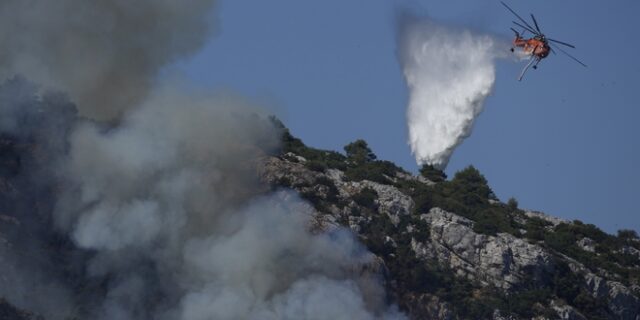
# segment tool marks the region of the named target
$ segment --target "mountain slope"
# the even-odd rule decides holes
[[[473,166],[458,173],[449,181],[443,173],[428,166],[423,167],[421,176],[413,176],[389,162],[378,160],[362,139],[345,147],[346,155],[307,147],[283,128],[283,149],[281,155],[264,159],[259,167],[263,180],[275,186],[294,189],[315,205],[319,229],[340,225],[347,227],[357,234],[370,250],[383,260],[388,270],[387,285],[395,301],[414,319],[437,318],[441,319],[498,318],[528,319],[538,317],[552,319],[640,319],[640,241],[634,231],[624,230],[617,236],[606,234],[594,226],[575,221],[571,222],[519,209],[515,200],[503,203],[496,199],[483,176]]]

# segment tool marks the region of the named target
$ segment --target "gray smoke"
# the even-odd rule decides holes
[[[57,272],[66,267],[55,266],[58,262],[66,260],[67,247],[59,242],[59,249],[56,253],[48,249],[56,239],[51,229],[53,202],[51,191],[54,185],[51,178],[55,170],[55,163],[59,156],[64,153],[67,146],[66,139],[73,126],[76,115],[74,105],[69,102],[64,95],[51,93],[37,94],[38,88],[18,76],[0,84],[0,297],[6,298],[12,303],[39,314],[46,314],[52,319],[62,319],[73,310],[73,295],[70,289],[72,285],[65,283],[63,274]]]
[[[373,319],[377,310],[365,302],[383,301],[370,282],[377,279],[363,279],[349,270],[372,262],[373,257],[342,229],[316,235],[307,231],[314,211],[288,192],[256,197],[258,184],[253,180],[255,160],[277,145],[277,132],[269,122],[247,115],[258,111],[233,98],[180,93],[168,88],[153,95],[117,127],[104,131],[90,123],[80,124],[72,135],[69,157],[62,168],[70,181],[56,211],[58,226],[69,233],[79,247],[95,250],[96,255],[89,264],[93,275],[117,274],[120,278],[109,289],[99,315],[106,319],[137,319],[143,317],[162,319]],[[157,295],[166,302],[148,306]]]
[[[210,93],[155,79],[162,67],[192,52],[202,45],[213,0],[94,0],[27,1],[9,0],[0,2],[0,78],[19,73],[40,85],[33,85],[18,76],[0,85],[0,212],[0,295],[15,305],[53,319],[377,319],[404,318],[387,303],[380,273],[374,271],[377,261],[347,230],[336,227],[321,233],[309,231],[316,211],[290,191],[271,191],[257,180],[256,163],[279,148],[280,132],[252,102],[229,93]],[[51,88],[67,91],[68,95],[51,92]]]
[[[21,170],[31,181],[52,181],[48,195],[55,204],[49,230],[42,230],[40,219],[35,219],[29,236],[43,237],[40,242],[33,239],[35,247],[44,247],[20,258],[4,253],[0,269],[12,271],[15,276],[2,293],[11,303],[44,315],[49,319],[83,318],[104,319],[395,319],[404,317],[387,303],[380,275],[368,270],[377,264],[375,258],[346,229],[334,228],[322,233],[309,232],[315,213],[313,208],[288,191],[270,192],[256,179],[256,161],[277,149],[280,133],[260,110],[242,98],[223,93],[212,94],[168,84],[154,89],[144,102],[129,111],[116,125],[75,118],[73,112],[59,112],[53,117],[39,116],[47,110],[68,109],[70,103],[54,94],[39,95],[35,87],[18,81],[0,89],[0,109],[7,118],[0,131],[45,146],[45,157]],[[55,234],[70,242],[57,248],[46,244]],[[22,221],[32,213],[15,208],[14,213]],[[34,191],[34,199],[26,202],[47,202]],[[48,166],[53,169],[31,172],[32,168]],[[64,258],[56,257],[60,252],[68,252]],[[50,118],[55,125],[45,125]],[[50,106],[59,103],[66,108]]]
[[[44,0],[2,0],[0,7],[0,80],[20,74],[40,84],[67,92],[78,105],[82,114],[96,119],[107,120],[113,119],[142,99],[153,85],[154,79],[161,67],[194,52],[201,47],[208,33],[211,10],[215,0]]]

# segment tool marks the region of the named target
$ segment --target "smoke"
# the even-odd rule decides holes
[[[371,319],[375,314],[365,306],[365,297],[372,295],[357,284],[358,276],[349,273],[351,267],[372,263],[372,256],[344,231],[336,230],[328,234],[313,235],[307,229],[314,210],[290,194],[284,193],[257,197],[259,185],[255,180],[255,160],[276,148],[278,133],[269,122],[251,113],[260,112],[236,98],[180,93],[169,88],[153,95],[118,126],[105,131],[90,123],[82,123],[72,135],[69,157],[62,169],[70,181],[56,211],[59,227],[69,233],[79,247],[96,250],[90,269],[93,275],[117,274],[121,278],[111,285],[99,313],[104,318],[134,319],[145,318],[170,319],[257,319],[318,318]],[[166,303],[153,304],[158,296]]]
[[[36,94],[38,88],[18,76],[0,84],[0,297],[7,298],[15,305],[20,306],[38,314],[46,314],[53,319],[62,319],[64,315],[72,312],[70,285],[64,283],[63,272],[56,274],[55,269],[59,271],[69,266],[60,267],[55,265],[66,258],[67,248],[65,244],[59,242],[49,227],[52,219],[53,200],[52,193],[53,184],[50,178],[53,174],[56,159],[67,147],[66,139],[76,116],[74,105],[69,102],[64,95],[52,93]],[[55,241],[60,249],[56,253],[48,249]],[[36,146],[34,141],[42,142]]]
[[[106,319],[400,319],[404,316],[388,305],[375,258],[345,229],[335,227],[322,233],[309,232],[315,212],[311,206],[286,191],[270,192],[257,181],[256,161],[272,153],[278,146],[280,133],[260,110],[244,99],[227,93],[208,93],[171,84],[155,88],[143,103],[132,109],[116,124],[105,124],[60,113],[63,117],[39,117],[43,105],[49,110],[65,109],[73,105],[54,94],[37,94],[38,89],[19,79],[0,87],[0,110],[7,118],[0,130],[7,134],[19,133],[36,146],[44,146],[46,156],[20,171],[31,181],[49,181],[52,206],[48,212],[53,215],[46,231],[37,218],[28,233],[39,249],[34,256],[28,254],[0,262],[0,270],[12,270],[12,281],[2,283],[7,300],[19,307],[37,311],[48,319],[83,318]],[[69,240],[59,247],[52,246],[50,233]],[[25,219],[31,212],[14,207],[18,219]],[[39,191],[30,202],[47,202]],[[54,168],[46,171],[30,171],[46,164]],[[21,91],[21,99],[1,99],[18,96]],[[56,125],[45,125],[50,118]],[[11,243],[19,238],[9,237]]]
[[[491,93],[495,79],[495,59],[502,56],[502,49],[508,47],[492,36],[475,33],[471,31],[444,26],[427,19],[420,19],[405,16],[399,19],[399,57],[409,92],[407,115],[409,134],[409,143],[418,164],[429,164],[441,169],[445,168],[455,148],[471,133],[474,121],[482,110],[485,98]]]
[[[3,0],[0,4],[0,80],[20,74],[40,84],[67,92],[78,104],[81,114],[97,119],[110,120],[120,115],[123,111],[141,101],[151,87],[161,67],[194,52],[201,47],[207,36],[209,16],[214,0],[94,0],[90,1],[82,0]]]
[[[52,319],[396,319],[405,317],[387,303],[378,259],[364,248],[350,232],[337,226],[314,234],[310,229],[317,211],[289,191],[272,191],[257,179],[257,163],[278,149],[281,133],[253,102],[226,92],[211,93],[155,78],[164,66],[197,50],[206,36],[208,15],[215,0],[95,0],[26,1],[10,0],[0,2],[0,78],[10,78],[0,86],[0,286],[0,295],[14,305]]]

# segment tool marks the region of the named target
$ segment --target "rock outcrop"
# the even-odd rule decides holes
[[[428,243],[415,243],[414,250],[420,258],[435,259],[450,266],[460,276],[464,276],[472,280],[477,280],[486,285],[490,285],[504,290],[508,290],[518,285],[524,280],[531,282],[536,280],[535,276],[553,271],[553,265],[551,257],[540,246],[531,244],[510,234],[500,233],[495,236],[489,236],[475,233],[472,228],[474,222],[443,210],[439,208],[434,208],[427,214],[423,214],[419,217],[429,223],[431,237]]]

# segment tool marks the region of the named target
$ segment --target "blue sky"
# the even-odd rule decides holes
[[[577,50],[567,49],[588,65],[587,70],[563,55],[551,56],[543,62],[538,70],[529,72],[522,83],[515,80],[524,64],[505,60],[497,62],[497,78],[493,93],[486,101],[484,111],[477,120],[472,134],[454,153],[446,172],[450,175],[471,164],[482,172],[500,199],[515,197],[523,208],[534,209],[565,218],[594,223],[610,233],[622,228],[640,230],[640,210],[637,203],[640,198],[640,150],[638,122],[640,112],[638,103],[640,68],[638,40],[630,34],[637,29],[636,18],[640,5],[637,0],[602,1],[598,0],[528,1],[506,1],[523,16],[534,13],[542,30],[550,37],[575,44]],[[395,4],[401,1],[343,0],[308,1],[290,0],[222,0],[213,19],[217,20],[217,31],[200,53],[175,66],[194,82],[213,89],[230,89],[250,97],[271,109],[293,132],[310,146],[336,150],[359,137],[365,139],[380,158],[393,161],[411,171],[417,171],[417,166],[407,144],[406,110],[407,92],[396,56]],[[463,26],[510,40],[512,33],[509,29],[513,17],[496,1],[455,0],[451,1],[403,1],[406,5],[443,23]]]

